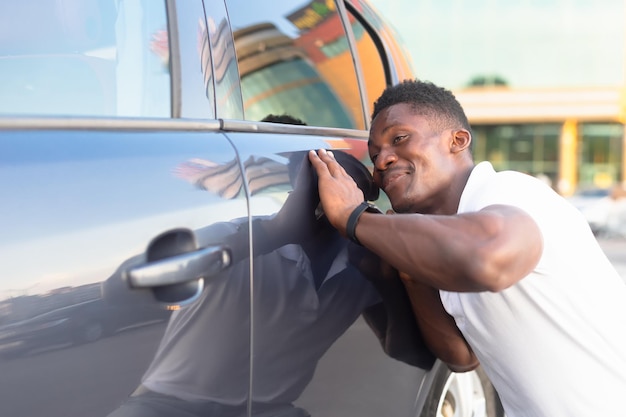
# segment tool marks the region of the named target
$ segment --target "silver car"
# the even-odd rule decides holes
[[[406,299],[381,292],[372,258],[327,227],[305,152],[314,148],[334,149],[362,185],[367,198],[384,210],[389,201],[371,185],[367,141],[372,103],[386,86],[414,76],[393,29],[363,0],[277,0],[271,2],[236,0],[2,0],[0,8],[0,416],[63,417],[146,415],[373,417],[503,416],[496,392],[480,370],[456,375],[420,347],[400,352],[389,344],[391,310],[406,310]],[[401,316],[411,324],[410,312]]]

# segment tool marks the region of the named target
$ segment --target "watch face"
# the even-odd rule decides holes
[[[382,214],[382,212],[377,206],[372,203],[368,203],[368,207],[369,206],[367,210],[369,212],[375,213],[379,213]]]
[[[325,213],[324,213],[323,209],[322,204],[323,203],[319,202],[315,210],[315,214],[316,220],[318,220],[322,217],[323,217]]]

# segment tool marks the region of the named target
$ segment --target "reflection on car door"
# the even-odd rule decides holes
[[[335,154],[357,180],[366,156],[366,142],[362,137],[298,135],[263,133],[227,132],[227,136],[238,147],[250,186],[252,223],[266,221],[273,225],[268,228],[253,228],[254,263],[252,311],[253,329],[252,408],[270,403],[279,404],[284,415],[349,416],[412,415],[415,411],[415,396],[424,374],[423,370],[409,366],[386,356],[373,332],[360,317],[365,308],[378,302],[379,298],[372,286],[347,263],[347,241],[328,225],[319,209],[315,178],[307,158],[307,151],[341,143]],[[271,253],[257,245],[268,241],[280,247]],[[224,128],[237,129],[237,122],[228,122]],[[386,401],[379,401],[379,392],[384,392]],[[254,235],[260,229],[262,237]],[[263,125],[260,130],[273,128]]]
[[[415,397],[425,372],[387,357],[360,314],[379,300],[371,285],[347,263],[347,242],[328,226],[317,204],[316,185],[306,155],[308,150],[328,147],[343,151],[358,164],[370,166],[366,145],[366,115],[348,34],[337,3],[325,1],[275,2],[270,9],[263,4],[231,0],[227,2],[237,55],[246,123],[226,120],[223,127],[241,155],[250,189],[252,223],[270,218],[271,227],[253,227],[253,353],[251,393],[252,410],[274,404],[286,415],[345,416],[415,415]],[[383,71],[365,73],[368,89],[381,89],[384,84]],[[365,63],[380,70],[381,62],[371,42]],[[364,52],[362,28],[355,22],[352,26],[360,52]],[[276,123],[293,123],[326,128],[324,137],[315,135],[315,128],[281,125]],[[280,247],[271,253],[257,245],[268,241]],[[385,392],[386,402],[378,402],[378,392]],[[274,120],[274,125],[255,123]]]
[[[66,417],[107,414],[124,401],[139,384],[162,338],[170,313],[163,308],[178,309],[177,298],[187,299],[198,291],[196,275],[184,273],[184,264],[174,260],[176,255],[197,255],[199,250],[215,244],[214,225],[238,217],[247,219],[248,211],[235,150],[221,134],[208,132],[217,129],[217,123],[205,123],[206,131],[177,131],[154,133],[127,128],[118,130],[16,131],[3,133],[0,137],[0,154],[0,193],[5,196],[0,224],[0,336],[0,400],[2,415]],[[204,184],[228,166],[227,189],[211,190]],[[175,276],[186,281],[179,284],[162,285],[163,271],[172,264],[183,269]],[[154,274],[144,267],[161,261],[159,273]],[[240,299],[243,320],[247,317],[248,300]],[[205,289],[212,285],[210,275],[204,278]],[[128,280],[133,277],[137,288],[130,289]]]

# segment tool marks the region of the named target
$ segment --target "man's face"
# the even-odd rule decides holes
[[[380,112],[374,120],[370,131],[369,146],[369,153],[374,165],[374,182],[388,195],[394,211],[401,213],[417,213],[432,214],[443,213],[450,198],[450,187],[455,171],[454,155],[451,150],[452,129],[441,131],[433,129],[434,124],[429,122],[428,117],[416,113],[409,104],[401,103],[389,107]]]

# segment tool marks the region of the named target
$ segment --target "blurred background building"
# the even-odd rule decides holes
[[[473,126],[475,160],[490,160],[498,170],[514,169],[545,178],[561,194],[567,196],[584,189],[609,189],[626,183],[626,139],[624,125],[626,121],[626,0],[372,0],[373,4],[397,30],[412,58],[416,75],[452,90],[464,107]]]

